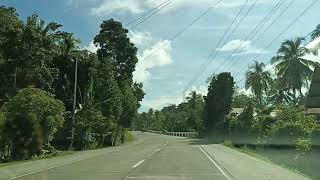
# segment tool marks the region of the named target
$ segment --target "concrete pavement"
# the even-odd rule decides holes
[[[269,171],[270,165],[260,162],[253,163],[252,158],[241,153],[239,154],[230,149],[215,145],[206,145],[187,138],[167,136],[148,133],[136,133],[138,140],[121,146],[91,151],[81,152],[71,155],[18,164],[0,168],[0,179],[35,180],[119,180],[170,180],[176,179],[199,180],[226,180],[230,179],[257,180],[269,179],[277,176],[270,176],[270,174],[261,172],[265,171],[271,173],[283,173],[281,177],[285,177],[287,173],[293,173],[281,169],[276,171]],[[293,180],[297,180],[303,176],[287,176]],[[241,156],[239,160],[236,156]]]

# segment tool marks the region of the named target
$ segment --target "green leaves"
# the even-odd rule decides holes
[[[302,58],[309,51],[303,46],[304,38],[297,38],[293,40],[288,40],[284,41],[278,51],[276,56],[272,58],[271,63],[277,63],[276,68],[276,75],[278,79],[282,82],[283,89],[291,90],[296,97],[298,91],[301,95],[301,89],[306,86],[308,82],[312,77],[313,72],[311,68],[315,68],[316,64],[315,62],[308,60]]]
[[[251,89],[251,90],[255,96],[259,108],[262,108],[263,106],[263,97],[266,93],[269,87],[269,85],[271,81],[271,76],[269,72],[267,71],[265,71],[265,64],[263,63],[259,63],[256,60],[252,66],[250,66],[249,71],[246,72],[246,80],[245,85],[246,89],[252,88]]]
[[[205,104],[205,111],[206,115],[205,119],[205,123],[204,125],[208,132],[209,131],[221,130],[224,131],[225,129],[225,124],[224,119],[226,115],[228,115],[231,109],[232,100],[234,92],[234,80],[230,73],[222,73],[212,78],[212,80],[209,86],[208,93]]]
[[[320,23],[319,26],[318,24],[316,28],[311,34],[311,36],[312,40],[317,39],[315,38],[320,37]]]
[[[39,89],[31,88],[26,88],[18,91],[17,95],[13,97],[10,101],[5,107],[5,122],[4,129],[5,135],[14,143],[13,152],[12,156],[20,156],[16,158],[24,158],[32,156],[32,155],[41,153],[42,148],[45,144],[49,144],[52,139],[56,131],[63,125],[64,119],[64,113],[65,111],[63,103],[61,101],[54,99],[54,96],[50,93]],[[26,154],[25,155],[24,150],[31,151]]]
[[[121,23],[112,19],[105,21],[100,25],[101,29],[98,35],[94,38],[94,43],[100,47],[97,53],[100,61],[110,61],[114,69],[116,79],[120,87],[121,86],[127,84],[132,84],[132,74],[135,69],[135,66],[138,61],[137,56],[137,48],[130,41],[127,35],[128,31],[127,29],[123,28]]]

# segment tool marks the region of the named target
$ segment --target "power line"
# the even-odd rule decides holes
[[[248,41],[254,38],[255,36],[261,29],[269,20],[272,16],[272,13],[275,13],[281,6],[286,0],[280,0],[275,4],[274,8],[272,8],[269,12],[260,22],[251,32],[245,39],[245,41]],[[232,59],[230,58],[234,57],[234,54],[241,51],[246,47],[242,45],[245,42],[242,42],[227,58],[222,65],[221,65],[217,68],[215,72],[218,72],[223,65],[231,59],[232,62]],[[226,67],[229,65],[225,66]],[[225,69],[224,67],[223,70]],[[294,1],[296,0],[292,0]],[[260,29],[259,27],[260,25]]]
[[[170,38],[169,39],[170,41],[174,41],[176,38],[182,34],[190,27],[198,21],[204,16],[212,9],[216,7],[219,3],[223,1],[224,0],[218,0],[217,2],[213,4],[203,12],[189,24],[184,28],[175,34]],[[144,59],[144,60],[149,58],[151,57],[157,52],[165,46],[165,44],[163,44],[147,56]]]
[[[320,0],[314,0],[311,4],[306,7],[296,18],[283,29],[284,30],[280,32],[275,38],[271,40],[269,44],[267,44],[267,46],[263,49],[265,49],[271,46],[273,42],[286,32],[289,28],[295,24],[297,20],[299,20],[313,5],[319,1]],[[245,78],[242,79],[236,82],[237,83],[241,82],[245,80]],[[273,66],[272,68],[267,71],[269,71],[273,70],[276,66]],[[258,55],[253,59],[256,60],[256,58],[260,55]],[[267,66],[269,64],[268,62]]]
[[[276,15],[276,17],[263,32],[253,41],[255,42],[261,38],[267,30],[269,30],[274,23],[282,16],[295,1],[296,0],[292,0],[283,10],[280,14],[279,13],[277,17]],[[231,63],[230,63],[228,67],[226,67],[226,69],[231,68],[240,58],[240,56],[238,57]],[[258,57],[257,55],[256,57]],[[237,74],[238,76],[238,73]]]
[[[250,39],[254,38],[254,37],[261,29],[271,17],[272,15],[272,13],[276,12],[282,5],[286,0],[282,0],[278,1],[265,17],[261,20],[251,32],[245,39]],[[238,46],[229,57],[225,60],[223,64],[222,64],[217,68],[215,72],[217,72],[232,56],[235,53],[241,48],[242,44]],[[193,79],[195,80],[189,84],[191,84],[195,82],[199,77],[199,76]],[[207,68],[206,67],[201,70],[202,71],[203,71]],[[188,88],[191,86],[189,85],[190,86],[186,88]],[[208,65],[210,62],[207,64]],[[200,73],[202,73],[201,71]]]
[[[195,75],[187,84],[186,88],[184,90],[188,89],[191,85],[196,80],[197,76],[199,76],[201,72],[206,65],[208,61],[212,56],[217,48],[218,48],[229,31],[240,15],[244,9],[245,5],[246,6],[248,2],[248,0],[246,0],[242,7],[240,9],[235,17],[226,30],[220,39],[215,48],[212,49],[211,52],[208,57],[206,62],[202,65],[200,69]]]
[[[166,1],[161,7],[156,8],[156,10],[149,15],[145,17],[143,17],[141,21],[130,27],[129,30],[131,30],[135,28],[146,21],[147,20],[149,19],[157,13],[172,3],[172,0],[168,0],[170,1]]]
[[[148,15],[149,14],[156,10],[168,2],[172,1],[171,0],[167,0],[163,2],[155,7],[151,9],[150,10],[139,17],[125,24],[125,26],[128,26],[140,20],[141,19],[142,19]]]
[[[246,38],[246,39],[253,38],[261,28],[261,27],[259,28],[260,25],[264,26],[267,21],[271,18],[272,13],[273,13],[279,9],[281,5],[286,1],[284,0],[279,0],[275,5],[269,12],[260,22],[251,32]],[[199,76],[206,68],[210,63],[212,61],[208,60],[210,61],[204,66],[203,67],[200,71],[189,83],[186,87],[185,89],[188,89],[191,85],[192,84],[199,78]],[[219,66],[216,71],[218,71],[225,63],[226,62],[230,59],[235,52],[237,52],[242,45],[240,45],[237,49],[233,51],[233,52],[224,62],[224,63]],[[254,31],[258,30],[257,31],[257,32]]]
[[[215,52],[214,56],[208,58],[206,63],[202,66],[202,69],[200,69],[199,73],[195,75],[195,76],[188,84],[185,88],[185,90],[189,88],[200,76],[207,67],[212,61],[212,59],[216,57],[217,53],[215,50],[217,49],[217,48],[212,52]],[[256,4],[258,0],[255,0],[254,2],[249,8],[246,12],[244,16],[240,20],[224,42],[224,43],[230,39],[230,38],[237,29],[239,26],[245,19],[249,13],[253,8]]]
[[[307,12],[313,5],[319,1],[320,0],[314,0],[311,4],[304,9],[305,10],[301,12],[288,26],[275,38],[269,43],[266,47],[270,46],[273,42],[289,29],[293,24]],[[268,70],[266,71],[270,71],[276,68],[276,65],[275,65]],[[237,83],[241,82],[245,80],[245,76],[244,78],[236,82]],[[245,87],[241,88],[238,90],[241,90],[245,88]]]

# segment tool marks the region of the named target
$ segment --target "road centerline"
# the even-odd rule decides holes
[[[140,165],[145,161],[145,159],[140,161],[139,162],[132,166],[132,168],[136,168]]]

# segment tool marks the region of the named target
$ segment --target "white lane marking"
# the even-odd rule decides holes
[[[198,147],[205,156],[213,163],[224,176],[229,180],[231,180],[231,179],[222,169],[216,162],[215,159],[214,161],[210,155],[209,156],[207,152],[203,150],[201,146],[197,145]]]
[[[159,148],[154,151],[157,152],[161,150],[161,148]]]
[[[131,167],[134,168],[135,168],[142,164],[145,160],[142,160],[140,161]]]
[[[75,160],[71,161],[65,163],[50,167],[35,171],[28,173],[27,173],[17,176],[10,178],[10,180],[15,179],[16,179],[26,176],[30,175],[44,171],[60,167],[70,164],[81,161],[87,159],[95,157],[100,155],[102,154],[100,154],[96,155],[90,156]]]

